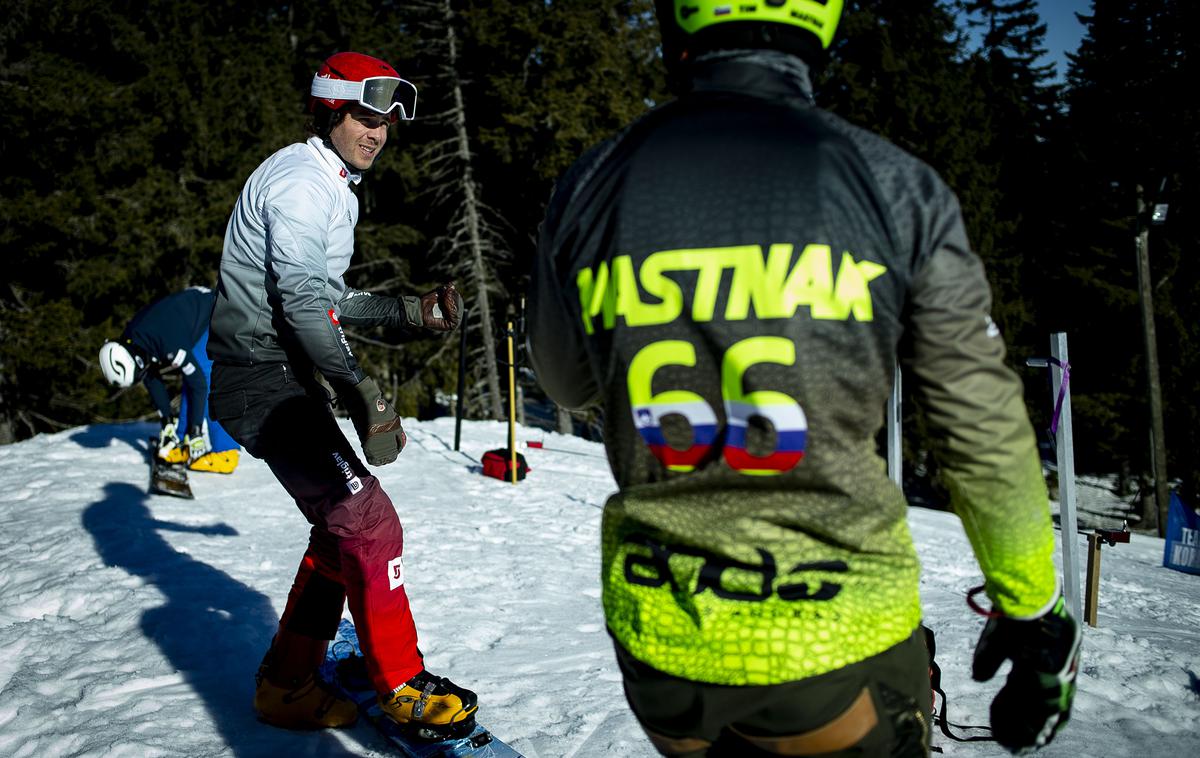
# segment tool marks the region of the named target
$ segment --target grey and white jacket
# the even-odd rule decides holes
[[[210,357],[217,363],[245,366],[286,362],[295,364],[299,376],[311,364],[336,388],[356,384],[365,377],[341,327],[387,325],[409,329],[421,324],[419,298],[381,296],[349,287],[343,278],[353,256],[355,227],[359,214],[358,201],[350,186],[361,180],[326,143],[314,136],[305,142],[288,145],[264,161],[250,176],[237,199],[226,230],[208,349]]]

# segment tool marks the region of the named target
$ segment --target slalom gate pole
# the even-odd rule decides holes
[[[1025,362],[1028,366],[1049,369],[1051,374],[1053,412],[1049,431],[1052,436],[1055,449],[1059,489],[1061,543],[1064,600],[1075,619],[1082,619],[1078,557],[1076,552],[1078,539],[1075,472],[1070,387],[1070,368],[1066,332],[1056,332],[1050,336],[1050,358],[1030,358]]]
[[[516,484],[518,480],[517,461],[517,455],[515,445],[515,378],[513,332],[513,322],[508,320],[506,331],[509,389],[509,404],[508,445],[510,453],[510,474],[512,483]]]
[[[1067,339],[1065,331],[1051,334],[1051,365],[1052,389],[1055,399],[1054,416],[1052,422],[1057,458],[1064,581],[1063,593],[1067,604],[1076,619],[1082,619],[1078,553],[1077,502],[1077,488],[1075,476],[1071,399],[1069,386],[1070,374]]]
[[[887,405],[886,416],[887,465],[889,477],[903,490],[903,483],[902,432],[901,434],[902,412],[901,387],[902,377],[900,365],[896,364],[894,371],[894,378],[892,391]]]
[[[459,362],[458,366],[454,450],[459,452],[460,446],[464,405],[466,364],[466,354],[468,311],[464,308],[461,319],[460,328]]]

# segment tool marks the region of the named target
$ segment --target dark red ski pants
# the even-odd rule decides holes
[[[245,367],[214,365],[210,412],[250,454],[265,461],[313,528],[280,622],[280,632],[321,640],[332,640],[347,600],[376,689],[383,694],[401,685],[424,668],[402,574],[403,530],[391,501],[340,430],[326,402],[296,382],[288,363]]]

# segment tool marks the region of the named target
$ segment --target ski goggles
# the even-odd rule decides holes
[[[314,98],[354,101],[366,108],[381,114],[390,114],[395,109],[399,109],[399,118],[403,120],[412,120],[415,116],[417,89],[411,82],[395,77],[372,77],[359,81],[351,81],[314,76],[310,92]]]

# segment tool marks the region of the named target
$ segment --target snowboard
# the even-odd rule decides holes
[[[402,755],[411,758],[524,758],[521,754],[498,739],[478,722],[470,733],[463,737],[438,740],[424,739],[384,715],[377,702],[376,693],[368,677],[356,631],[351,621],[342,619],[333,642],[329,645],[326,658],[320,669],[322,677],[343,695],[357,703],[360,714],[373,724]]]
[[[157,455],[158,443],[157,439],[151,438],[149,446],[150,460],[150,478],[148,490],[150,494],[164,495],[189,499],[194,499],[187,475],[187,470],[183,464],[171,464],[164,461]]]

